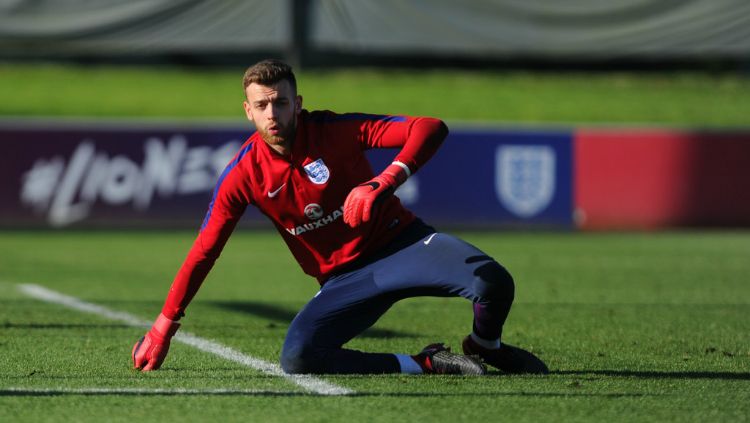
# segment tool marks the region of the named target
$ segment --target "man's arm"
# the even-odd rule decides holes
[[[344,220],[348,225],[355,227],[370,220],[374,206],[391,194],[434,155],[448,134],[448,129],[444,122],[438,119],[423,117],[414,118],[404,117],[384,117],[384,118],[367,120],[361,125],[363,148],[391,148],[402,147],[392,163],[383,172],[372,179],[354,188],[347,197],[344,206]]]
[[[428,162],[431,157],[435,154],[449,133],[448,127],[442,120],[429,117],[397,117],[393,119],[370,122],[364,128],[363,144],[368,148],[396,148],[401,147],[401,151],[397,155],[394,160],[408,166],[410,174],[416,173],[419,168]]]
[[[177,321],[184,315],[184,311],[200,287],[216,261],[250,200],[246,194],[249,190],[243,188],[243,179],[239,171],[231,172],[235,166],[230,165],[221,177],[214,191],[214,195],[200,231],[172,284],[161,313],[157,318],[150,331],[134,345],[132,353],[134,368],[146,371],[155,370],[160,367],[167,354],[170,342],[180,325]]]
[[[202,228],[177,274],[171,286],[162,311],[163,315],[172,320],[178,320],[184,315],[184,311],[195,295],[215,263],[234,229],[243,212],[238,212],[238,215],[212,216],[207,225]]]

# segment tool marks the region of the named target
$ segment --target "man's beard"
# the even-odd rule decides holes
[[[277,135],[270,134],[267,130],[258,128],[261,136],[265,142],[271,145],[281,145],[290,146],[296,135],[296,116],[287,124],[289,125],[284,125]]]

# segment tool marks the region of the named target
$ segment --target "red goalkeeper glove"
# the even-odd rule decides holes
[[[160,314],[153,325],[149,332],[138,341],[133,347],[132,354],[135,369],[139,369],[143,371],[155,370],[159,368],[167,355],[171,338],[174,336],[180,325],[177,321],[173,321],[162,314]]]
[[[399,185],[400,185],[406,180],[410,173],[407,166],[395,161],[385,169],[381,174],[370,180],[353,188],[347,197],[344,204],[343,221],[352,227],[356,227],[365,222],[369,221],[371,217],[373,207],[393,193]]]

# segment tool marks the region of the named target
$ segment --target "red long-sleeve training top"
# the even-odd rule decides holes
[[[247,206],[254,205],[272,221],[304,272],[322,281],[357,258],[371,254],[391,241],[401,230],[415,219],[414,215],[402,205],[397,197],[392,196],[378,205],[371,220],[353,229],[343,222],[343,203],[352,188],[375,177],[363,151],[372,148],[402,148],[394,160],[405,164],[413,173],[435,153],[447,134],[447,129],[443,122],[433,118],[363,114],[359,113],[339,114],[328,111],[303,111],[298,117],[296,134],[290,155],[284,156],[269,147],[257,132],[247,140],[219,178],[199,234],[175,278],[162,311],[170,320],[179,318],[205,279]]]

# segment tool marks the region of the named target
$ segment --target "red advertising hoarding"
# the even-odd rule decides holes
[[[677,226],[750,226],[750,134],[735,132],[695,132],[661,129],[629,129],[587,129],[577,131],[574,144],[574,200],[576,220],[579,226],[585,229],[647,229]]]

